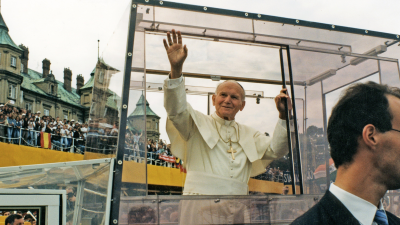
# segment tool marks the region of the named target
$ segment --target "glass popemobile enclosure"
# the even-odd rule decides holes
[[[98,224],[288,224],[315,204],[335,179],[336,170],[330,158],[326,132],[328,118],[343,89],[354,83],[370,81],[400,87],[398,58],[400,54],[399,35],[244,12],[152,0],[133,0],[123,15],[121,21],[93,73],[92,92],[88,138],[85,148],[85,161],[68,162],[63,165],[54,164],[1,168],[2,188],[44,187],[41,189],[55,189],[69,182],[77,186],[78,194],[71,218],[74,224],[97,220]],[[385,200],[388,205],[397,204],[398,193],[387,193]],[[114,139],[104,137],[100,131],[108,129]],[[398,207],[390,207],[390,211],[399,216]]]

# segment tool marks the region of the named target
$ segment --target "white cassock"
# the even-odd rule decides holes
[[[164,105],[168,115],[166,128],[171,144],[171,151],[173,155],[182,159],[186,166],[187,174],[183,194],[188,195],[248,195],[248,184],[249,178],[265,172],[265,167],[275,159],[285,156],[288,152],[286,121],[282,120],[278,121],[274,131],[273,138],[264,135],[250,127],[220,118],[216,113],[210,116],[194,110],[187,102],[183,77],[176,79],[166,79],[164,83]],[[208,206],[210,211],[216,212],[215,208],[207,203],[199,204],[192,204],[186,203],[184,210],[200,215],[198,210]],[[186,212],[181,212],[181,225],[183,214],[190,218],[197,223],[204,224],[194,218],[194,214]],[[230,139],[232,143],[232,148],[236,151],[234,161],[231,154],[226,151],[230,149],[229,143],[224,143]],[[224,217],[222,214],[217,217]]]

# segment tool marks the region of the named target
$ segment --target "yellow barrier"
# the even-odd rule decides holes
[[[0,163],[0,167],[18,166],[25,165],[41,164],[61,162],[76,161],[83,160],[83,155],[53,150],[18,145],[2,143],[0,141],[0,149],[2,149],[0,152],[1,157]]]
[[[38,148],[2,143],[0,141],[0,149],[4,149],[0,153],[1,154],[0,167],[27,165],[51,163],[83,160],[115,157],[115,155],[106,155],[98,153],[86,152],[85,156],[78,154]],[[171,168],[145,164],[146,163],[137,163],[133,161],[124,161],[124,164],[122,176],[122,182],[129,183],[146,183],[145,170],[147,166],[147,183],[151,185],[161,185],[168,186],[183,187],[186,178],[186,174],[175,168]],[[249,182],[249,191],[268,193],[282,193],[283,183],[250,179]],[[293,193],[289,185],[289,194]],[[298,185],[296,189],[298,190]]]

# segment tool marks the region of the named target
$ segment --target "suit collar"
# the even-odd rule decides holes
[[[335,222],[332,224],[352,224],[359,225],[360,223],[350,212],[343,204],[338,198],[337,198],[328,190],[320,201],[319,203],[322,207],[326,211],[330,218],[330,219]]]

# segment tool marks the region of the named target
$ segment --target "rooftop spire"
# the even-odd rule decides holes
[[[9,36],[8,32],[9,30],[3,18],[1,12],[0,14],[0,44],[7,45],[8,45],[20,51],[22,51],[22,49],[14,43],[10,36]]]

